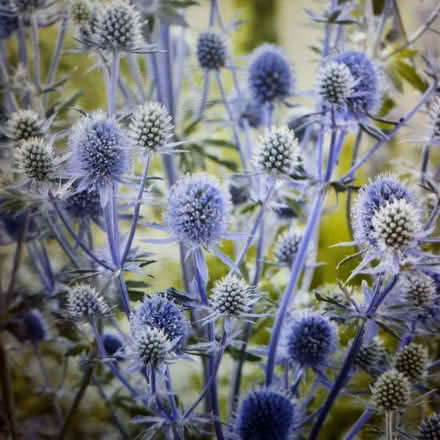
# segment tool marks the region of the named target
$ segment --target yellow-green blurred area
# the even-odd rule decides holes
[[[247,53],[262,42],[273,42],[281,45],[294,66],[297,82],[297,95],[291,99],[293,104],[313,107],[313,100],[308,93],[313,89],[318,57],[310,46],[319,45],[323,36],[323,26],[312,24],[304,9],[309,8],[319,11],[326,7],[326,1],[302,0],[220,0],[222,12],[226,25],[239,17],[244,21],[232,36],[234,58],[241,69],[238,76],[243,76]],[[337,194],[330,191],[326,208],[319,231],[318,266],[313,281],[314,287],[346,279],[357,263],[356,259],[337,268],[339,262],[355,249],[344,247],[330,247],[338,243],[351,241],[346,216],[346,194]],[[106,90],[101,69],[93,67],[97,59],[85,53],[71,53],[77,44],[70,32],[61,60],[57,79],[70,76],[62,89],[63,97],[81,93],[74,107],[89,112],[106,106]],[[421,147],[407,140],[423,137],[424,115],[410,123],[398,138],[387,144],[368,165],[358,173],[356,183],[361,184],[381,172],[394,170],[407,175],[420,165]],[[182,282],[178,249],[176,245],[143,245],[139,241],[138,245],[154,253],[155,263],[145,269],[152,287],[144,293],[153,293],[171,287],[182,288]],[[74,420],[71,439],[81,434],[90,439],[118,438],[109,427],[106,405],[91,387]],[[368,397],[357,398],[341,395],[335,406],[321,435],[320,440],[338,440],[360,414]],[[181,362],[171,370],[181,401],[191,402],[202,387],[202,375],[198,362]],[[44,414],[51,400],[27,392],[28,378],[17,370],[14,374],[17,391],[16,398],[20,417],[25,420],[27,415]],[[408,33],[412,33],[428,15],[434,1],[397,0],[401,9],[403,22]],[[209,16],[209,0],[200,0],[201,5],[188,8],[185,14],[189,27],[184,36],[193,52],[197,34],[207,28]],[[40,29],[40,41],[42,76],[46,77],[57,35],[57,26]],[[404,83],[403,93],[393,95],[399,108],[395,115],[404,115],[420,98],[420,92]],[[223,410],[227,407],[232,363],[231,357],[226,356],[220,369],[219,380],[221,405]],[[274,299],[282,292],[289,274],[287,269],[282,269],[273,279],[262,282],[260,288]],[[251,362],[244,367],[244,390],[258,384],[264,375],[256,363]],[[348,135],[338,167],[338,174],[342,175],[350,166],[355,133]],[[227,267],[213,256],[207,255],[210,274],[210,285],[227,273]],[[270,337],[271,319],[264,319],[252,340],[253,344],[266,344]],[[73,357],[70,363],[69,385],[74,386],[80,382],[80,372],[77,368],[78,358]],[[161,206],[143,209],[144,216],[151,216],[153,221],[163,221]],[[436,42],[432,33],[417,42],[418,48],[435,48]],[[56,356],[52,356],[49,342],[41,348],[50,360],[49,369],[59,369]],[[285,123],[289,113],[289,109],[279,109],[276,113],[276,123]],[[12,40],[7,46],[12,65],[16,57],[16,43]],[[225,170],[213,164],[209,164],[209,172],[225,177]],[[158,157],[153,164],[153,174],[162,177],[161,161]],[[232,140],[231,130],[223,129],[214,134],[220,138]],[[36,368],[35,361],[30,354],[23,360],[31,371]],[[200,73],[196,72],[194,55],[190,71],[201,85]],[[228,150],[222,153],[224,158],[238,161],[238,155]],[[233,242],[226,242],[221,246],[224,252],[232,254]],[[361,151],[366,152],[374,141],[365,137]],[[353,330],[345,329],[340,339],[346,343]],[[71,109],[65,116],[73,121],[80,114]],[[366,385],[368,377],[357,377],[354,383]],[[127,62],[122,60],[122,74],[129,76]],[[410,419],[420,412],[423,405],[408,414]],[[137,240],[152,232],[140,229]],[[231,77],[225,74],[224,79],[228,88],[232,85]],[[141,63],[142,74],[149,77],[145,64]],[[137,163],[136,173],[141,174],[143,164]],[[166,191],[166,184],[158,184],[158,190]],[[255,258],[255,249],[251,248],[249,259]],[[218,97],[218,90],[213,85],[211,93]],[[132,279],[145,279],[147,276],[134,275]],[[191,99],[191,90],[187,88],[184,92]],[[53,253],[62,260],[58,248]],[[65,396],[67,409],[70,396]],[[359,277],[354,280],[354,284],[359,284]],[[328,375],[335,377],[333,369]],[[306,379],[309,385],[313,376]],[[97,237],[103,246],[105,241]],[[326,391],[321,391],[322,398]]]

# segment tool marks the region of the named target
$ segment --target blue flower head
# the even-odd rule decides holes
[[[294,433],[295,425],[295,406],[287,396],[275,390],[267,389],[252,391],[247,394],[242,401],[237,414],[233,429],[234,438],[242,440],[287,440],[291,438]]]
[[[295,76],[284,54],[280,48],[274,45],[268,44],[263,44],[254,50],[248,70],[248,85],[250,93],[257,104],[273,103],[274,101],[287,99],[293,92],[295,84]]]
[[[75,192],[71,195],[66,198],[63,203],[64,207],[69,214],[73,217],[78,219],[97,218],[102,214],[102,210],[99,193],[96,189],[88,190],[86,189],[78,192]]]
[[[215,244],[226,232],[228,226],[230,203],[227,195],[220,186],[216,178],[203,174],[189,175],[181,179],[171,188],[168,203],[167,223],[171,231],[177,239],[193,247],[204,246],[208,247]]]
[[[0,13],[0,40],[8,39],[18,28],[18,19],[12,8],[9,0],[0,0],[0,7],[2,10]]]
[[[122,176],[130,169],[130,154],[132,146],[132,142],[114,118],[107,117],[101,110],[90,115],[82,117],[73,128],[69,140],[69,145],[71,152],[69,167],[69,173],[74,177],[80,180],[78,191],[96,189],[100,193],[101,203],[105,202],[108,190],[112,182],[121,180]]]
[[[47,328],[46,323],[43,316],[40,312],[36,310],[32,310],[25,313],[22,318],[24,332],[26,339],[35,344],[39,343],[46,339],[47,335]]]
[[[319,315],[309,315],[293,321],[287,329],[286,338],[286,349],[288,358],[302,366],[309,367],[316,369],[326,367],[331,356],[336,351],[337,345],[337,334],[334,325],[327,319]]]
[[[381,83],[378,71],[376,67],[366,54],[362,52],[352,51],[347,51],[334,58],[335,63],[344,63],[348,68],[351,74],[353,82],[350,88],[350,95],[347,99],[349,112],[348,116],[354,119],[361,119],[377,111],[381,103],[382,95],[382,90]]]
[[[214,31],[206,31],[200,33],[197,43],[197,57],[200,67],[207,70],[219,70],[225,67],[229,58],[229,49],[223,36]]]
[[[121,350],[123,344],[119,337],[113,334],[109,333],[105,333],[103,336],[103,343],[105,351],[106,352],[108,356],[113,356],[120,350]]]
[[[159,294],[152,297],[147,297],[141,305],[139,306],[131,319],[131,325],[134,334],[146,326],[162,330],[166,337],[175,344],[175,350],[181,350],[185,344],[188,332],[188,326],[182,309],[173,302]]]

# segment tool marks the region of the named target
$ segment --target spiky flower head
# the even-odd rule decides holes
[[[402,409],[408,404],[410,396],[410,383],[408,378],[402,373],[392,368],[391,370],[387,371],[380,376],[372,387],[372,401],[378,410],[386,412]]]
[[[252,311],[252,307],[259,298],[255,295],[255,288],[251,287],[243,280],[234,275],[229,275],[218,282],[213,290],[212,305],[215,315],[224,316],[231,318],[243,318]]]
[[[433,100],[431,104],[429,109],[430,131],[430,139],[436,141],[440,141],[440,96],[436,96]]]
[[[157,367],[163,362],[164,362],[172,349],[172,345],[168,337],[162,329],[154,327],[145,326],[141,329],[138,329],[134,337],[134,346],[137,359],[145,366]]]
[[[260,138],[260,147],[256,153],[254,160],[257,171],[277,176],[288,176],[301,166],[302,162],[298,141],[295,136],[295,133],[286,126],[280,126],[267,131],[264,136]]]
[[[114,118],[109,117],[101,110],[78,119],[72,130],[69,139],[71,154],[69,165],[69,171],[72,176],[80,179],[78,190],[95,188],[102,195],[102,190],[107,189],[112,182],[120,181],[122,177],[130,168],[130,157],[132,142]]]
[[[323,65],[319,71],[317,82],[317,89],[318,93],[327,104],[340,106],[346,104],[348,98],[352,97],[354,85],[354,80],[349,68],[344,63],[333,61],[332,61]]]
[[[96,38],[100,47],[104,49],[133,52],[140,49],[143,44],[142,27],[141,19],[138,11],[126,0],[113,0],[97,9],[96,24],[97,31]]]
[[[220,70],[226,66],[229,58],[229,49],[224,37],[217,32],[209,30],[209,31],[200,32],[197,43],[197,59],[201,68],[208,70]]]
[[[70,288],[69,287],[67,299],[67,308],[70,318],[76,321],[83,320],[92,320],[107,315],[110,311],[109,307],[100,293],[97,292],[95,288],[87,284],[79,284]]]
[[[366,345],[362,345],[357,354],[355,360],[355,365],[369,373],[375,373],[382,363],[383,364],[386,358],[386,351],[383,343],[375,338],[370,343]]]
[[[181,308],[171,300],[161,294],[157,294],[152,297],[146,297],[143,302],[136,310],[131,319],[131,327],[134,334],[145,327],[156,328],[161,330],[169,340],[175,344],[175,349],[179,350],[183,349],[188,333],[188,323]]]
[[[113,356],[122,349],[123,345],[121,339],[117,336],[111,333],[105,333],[103,336],[103,344],[105,351],[106,352],[108,356]]]
[[[296,256],[298,250],[299,244],[302,238],[302,234],[295,228],[291,228],[281,234],[276,242],[275,247],[273,252],[275,260],[278,265],[283,266],[291,267],[294,260]]]
[[[218,181],[213,177],[203,174],[184,176],[171,188],[168,201],[167,223],[174,236],[179,240],[193,247],[214,245],[226,232],[229,219],[230,202],[227,195],[220,186]]]
[[[37,310],[32,310],[25,313],[22,318],[22,321],[24,329],[25,338],[36,345],[46,339],[47,335],[47,327],[46,322],[42,314]]]
[[[397,179],[392,176],[385,175],[379,177],[362,188],[353,210],[354,237],[359,244],[371,246],[380,251],[388,251],[393,253],[403,251],[414,244],[422,230],[422,213],[410,189],[405,186]]]
[[[18,18],[14,12],[11,5],[10,0],[0,0],[0,7],[3,11],[0,11],[0,40],[4,40],[9,38],[18,28],[19,24],[18,23]]]
[[[393,359],[394,368],[398,371],[402,373],[412,381],[420,379],[424,375],[426,364],[428,360],[428,353],[426,348],[419,344],[411,343],[396,353]]]
[[[64,209],[73,217],[79,219],[97,218],[102,214],[102,210],[99,193],[96,189],[90,188],[92,189],[85,189],[81,191],[75,191],[64,200],[63,205]]]
[[[278,391],[270,389],[260,389],[262,390],[251,391],[244,397],[239,407],[237,415],[232,429],[235,437],[241,440],[286,440],[290,439],[295,429],[295,407],[292,401],[284,394]]]
[[[440,440],[440,418],[439,414],[433,414],[432,416],[425,418],[419,426],[418,431],[417,440]]]
[[[20,141],[27,140],[34,137],[39,137],[43,135],[42,128],[44,121],[41,120],[38,114],[32,110],[18,110],[10,115],[10,116],[6,123],[5,132],[8,137],[16,141]]]
[[[69,6],[69,16],[72,21],[74,25],[81,26],[87,26],[92,13],[93,6],[91,0],[71,0]]]
[[[16,150],[14,155],[17,169],[30,183],[34,183],[38,184],[48,182],[54,177],[55,161],[54,153],[51,145],[44,138],[31,138],[26,141],[22,142]]]
[[[133,139],[134,143],[144,151],[148,153],[157,152],[164,148],[173,135],[173,126],[171,122],[171,117],[165,107],[161,104],[157,102],[148,102],[138,107],[132,117],[129,128],[129,136]]]
[[[408,303],[410,305],[417,308],[428,306],[432,304],[436,295],[436,285],[433,278],[423,273],[416,273],[418,274],[406,275],[402,283],[402,292],[405,299]]]
[[[374,64],[366,54],[362,52],[352,51],[347,51],[334,58],[334,62],[345,64],[350,71],[354,82],[351,95],[348,99],[349,115],[355,119],[361,119],[378,110],[382,99],[382,90],[381,81],[378,70]]]
[[[286,349],[288,358],[292,361],[306,367],[317,368],[327,364],[332,354],[336,351],[337,345],[337,334],[334,325],[326,318],[319,315],[308,315],[295,320],[287,327],[286,342]]]
[[[281,48],[271,44],[263,44],[254,50],[248,69],[248,85],[252,98],[260,105],[277,101],[283,101],[289,97],[293,92],[295,84],[295,76]]]

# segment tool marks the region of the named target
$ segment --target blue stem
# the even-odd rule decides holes
[[[108,115],[112,117],[115,113],[116,107],[116,94],[119,76],[119,71],[120,59],[119,52],[115,50],[112,55],[111,69],[110,78],[110,82],[108,90]]]
[[[366,423],[371,419],[375,412],[371,409],[366,409],[355,423],[351,428],[347,434],[345,435],[344,440],[351,440],[355,439]]]
[[[301,241],[294,261],[292,265],[291,274],[280,304],[270,342],[265,377],[266,386],[270,386],[273,380],[276,357],[276,353],[284,320],[291,300],[295,293],[300,274],[304,265],[309,244],[313,240],[315,227],[319,221],[325,198],[325,189],[321,189],[316,196],[315,201],[308,220],[303,237]]]

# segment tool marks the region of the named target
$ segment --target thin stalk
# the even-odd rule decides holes
[[[381,42],[384,29],[386,20],[387,20],[388,16],[388,4],[389,4],[388,0],[385,0],[381,18],[379,25],[379,27],[376,34],[376,37],[373,49],[373,58],[377,57]]]
[[[0,333],[0,376],[3,400],[4,405],[9,427],[9,431],[13,440],[18,440],[19,438],[16,421],[15,412],[14,396],[12,386],[12,381],[10,375],[9,363],[6,349],[4,345],[2,336]]]
[[[58,436],[58,440],[64,440],[70,424],[73,418],[79,407],[82,400],[85,395],[87,388],[90,384],[95,366],[95,364],[91,361],[95,354],[96,353],[91,353],[89,356],[88,362],[82,378],[81,382],[71,406],[67,415],[60,433]]]
[[[38,89],[41,89],[41,77],[40,54],[39,39],[38,32],[38,28],[37,15],[33,14],[31,17],[32,43],[33,41],[33,54],[34,74],[35,82],[37,85]]]
[[[144,87],[137,59],[137,57],[135,54],[129,53],[127,57],[128,61],[128,65],[132,76],[135,81],[138,92],[140,97],[140,100],[142,103],[146,100]]]
[[[217,437],[218,440],[224,440],[224,437],[222,427],[220,420],[220,411],[218,401],[217,382],[214,380],[210,386],[209,400],[212,412],[215,418],[214,424]],[[201,302],[205,305],[209,304],[204,281],[198,265],[196,265],[195,272],[196,282]],[[208,341],[211,343],[215,343],[215,330],[213,322],[209,322],[207,325],[207,331]],[[210,353],[208,356],[208,373],[211,377],[215,369],[214,356]],[[204,259],[203,252],[199,249],[195,251],[200,253],[200,259]],[[210,380],[208,379],[205,383],[206,383]]]
[[[108,115],[112,117],[115,113],[116,107],[116,96],[119,74],[120,60],[120,56],[119,51],[115,50],[112,55],[111,71],[110,76],[110,81],[108,93]]]
[[[5,51],[4,42],[2,39],[0,42],[0,73],[1,79],[5,86],[3,89],[3,93],[5,93],[5,95],[9,109],[12,112],[16,111],[18,108],[17,102],[13,93],[12,92],[11,87],[9,87],[9,76],[7,67],[8,63],[7,57]]]
[[[55,53],[52,59],[47,78],[47,83],[50,87],[54,81],[55,77],[61,57],[62,48],[63,46],[67,31],[68,20],[68,16],[65,16],[61,22],[59,30],[57,35],[57,39],[55,49]],[[47,94],[45,94],[46,99]]]
[[[387,411],[385,414],[385,428],[386,440],[393,440],[393,433],[394,429],[393,424],[393,414],[395,414],[391,411]]]
[[[357,436],[364,426],[373,416],[374,415],[374,411],[370,409],[365,409],[359,418],[355,423],[350,429],[348,433],[345,435],[344,440],[353,440],[357,438]]]
[[[23,15],[19,14],[18,17],[18,29],[17,34],[18,52],[18,56],[20,64],[28,71],[28,58],[26,44],[26,40]]]
[[[151,155],[147,154],[144,168],[139,188],[138,194],[136,199],[132,222],[127,241],[122,255],[121,260],[120,266],[123,267],[128,254],[131,248],[135,233],[138,219],[140,213],[141,203],[148,174],[151,159]]]
[[[425,183],[426,175],[428,167],[430,151],[431,148],[430,145],[425,145],[423,152],[421,168],[421,182],[422,186]]]
[[[276,318],[269,346],[265,377],[266,386],[272,385],[274,371],[275,367],[276,353],[284,320],[290,303],[295,293],[300,274],[303,268],[307,253],[308,247],[314,236],[314,231],[319,221],[325,198],[325,189],[321,189],[316,196],[313,207],[309,216],[303,237],[301,240],[295,259],[292,265],[290,277],[284,293],[282,297],[281,302]]]
[[[201,120],[203,116],[203,113],[205,108],[209,93],[210,85],[210,77],[211,79],[210,73],[207,69],[204,73],[204,80],[203,84],[202,97],[199,109],[196,120]]]

